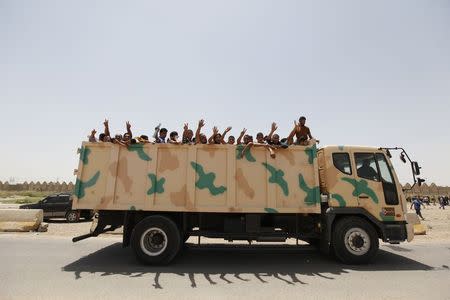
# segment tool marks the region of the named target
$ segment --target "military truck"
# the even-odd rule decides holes
[[[329,146],[319,149],[313,139],[308,146],[291,146],[268,151],[267,146],[213,145],[136,144],[125,147],[110,143],[82,143],[73,201],[73,210],[86,209],[98,211],[93,228],[89,234],[73,238],[74,242],[119,228],[123,225],[123,247],[131,246],[139,260],[147,264],[167,264],[173,260],[189,237],[219,238],[228,241],[284,242],[288,239],[302,240],[316,246],[324,253],[332,253],[345,264],[365,264],[374,257],[379,247],[379,240],[393,244],[413,240],[413,228],[407,221],[407,211],[406,200],[390,159],[392,150],[399,150],[404,161],[406,156],[410,161],[415,182],[420,168],[417,162],[412,162],[403,148],[382,148],[347,146]]]

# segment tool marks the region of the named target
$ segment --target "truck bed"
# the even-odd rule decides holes
[[[271,158],[268,150],[263,147],[253,147],[241,158],[243,145],[182,145],[160,144],[137,144],[125,147],[110,143],[92,143],[84,142],[81,149],[73,202],[73,209],[116,210],[170,211],[201,212],[286,213],[320,213],[320,196],[316,146],[291,146],[286,149],[276,149],[276,158]]]

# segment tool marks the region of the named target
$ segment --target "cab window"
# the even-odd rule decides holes
[[[340,171],[345,174],[350,175],[352,174],[351,166],[350,157],[348,153],[334,153],[332,154],[333,162],[334,166]]]
[[[380,181],[379,176],[378,170],[374,154],[372,153],[355,153],[355,159],[358,177],[359,177],[374,181]]]
[[[377,153],[376,156],[377,161],[380,171],[381,178],[384,182],[391,183],[391,184],[394,183],[392,175],[390,171],[390,169],[383,154],[379,153]]]

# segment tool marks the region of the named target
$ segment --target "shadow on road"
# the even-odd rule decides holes
[[[350,266],[341,264],[330,258],[322,256],[313,248],[309,246],[254,246],[250,247],[243,245],[206,245],[198,246],[189,244],[174,262],[168,266],[145,266],[137,262],[130,248],[123,249],[120,243],[116,243],[80,259],[62,268],[65,272],[73,272],[76,279],[82,278],[82,273],[101,273],[101,276],[122,275],[132,277],[141,277],[148,274],[154,274],[154,288],[161,289],[160,277],[167,275],[176,275],[185,277],[189,279],[191,287],[197,287],[196,278],[203,277],[212,285],[220,283],[231,284],[256,280],[262,283],[267,283],[271,280],[279,280],[289,285],[300,284],[307,284],[298,278],[318,276],[325,279],[333,280],[338,276],[353,271],[395,271],[414,270],[423,271],[434,270],[431,267],[405,257],[389,252],[380,250],[376,260],[373,264],[358,266]]]

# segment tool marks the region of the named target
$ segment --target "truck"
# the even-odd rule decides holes
[[[333,255],[345,264],[363,264],[373,260],[379,248],[379,241],[395,244],[413,239],[413,226],[407,222],[408,216],[406,199],[391,161],[391,151],[399,150],[403,161],[410,160],[414,183],[421,184],[419,164],[411,159],[403,148],[364,147],[358,146],[327,146],[319,149],[315,140],[311,140],[307,146],[293,146],[274,148],[269,152],[268,146],[220,145],[203,144],[189,145],[138,143],[127,147],[111,143],[98,143],[83,142],[79,152],[80,156],[73,198],[73,210],[93,210],[97,213],[90,233],[73,238],[75,242],[123,227],[123,247],[131,246],[138,260],[146,264],[168,264],[176,257],[189,237],[202,237],[222,239],[226,241],[271,242],[283,243],[290,239],[302,240],[318,248],[323,253]]]

